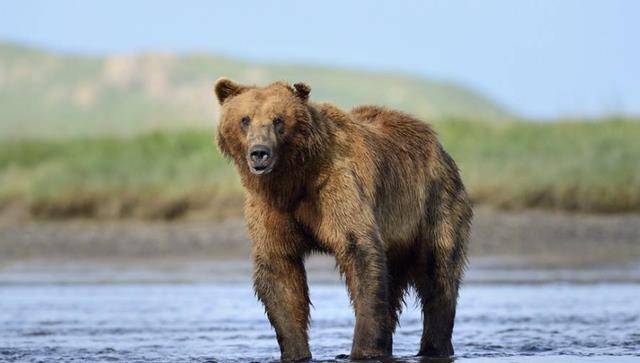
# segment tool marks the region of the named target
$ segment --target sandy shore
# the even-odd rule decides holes
[[[162,271],[168,279],[178,276],[196,278],[203,273],[220,276],[249,276],[249,243],[242,218],[222,221],[181,221],[173,222],[125,221],[95,221],[79,220],[59,222],[40,222],[5,223],[0,225],[0,272],[7,274],[28,271],[40,273],[51,271],[78,275],[87,270],[109,280],[117,271],[127,276],[125,270],[143,280],[147,270]],[[640,215],[585,215],[532,211],[504,212],[486,208],[477,208],[470,247],[471,272],[477,275],[478,271],[497,271],[535,269],[539,271],[593,269],[636,269],[640,260]],[[323,271],[330,270],[333,264],[330,258],[313,258],[309,264],[311,270]]]

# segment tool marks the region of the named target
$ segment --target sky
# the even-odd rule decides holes
[[[492,0],[390,1],[386,2],[325,0],[321,1],[177,1],[147,0],[75,1],[67,0],[45,1],[3,1],[0,10],[0,40],[15,41],[61,51],[89,54],[129,53],[143,51],[186,52],[201,51],[261,62],[324,65],[409,74],[421,77],[453,81],[480,91],[509,110],[526,117],[541,118],[596,116],[607,114],[640,114],[640,1],[594,0]]]

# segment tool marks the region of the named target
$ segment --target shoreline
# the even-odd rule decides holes
[[[142,260],[110,261],[44,261],[40,260],[22,261],[10,264],[0,265],[0,287],[51,285],[177,285],[197,284],[242,286],[251,287],[251,264],[249,260],[234,260],[222,261],[189,259],[191,260],[149,261]],[[557,284],[587,285],[592,284],[640,284],[640,261],[619,267],[596,266],[580,268],[549,269],[533,267],[506,267],[495,265],[495,259],[475,258],[471,262],[463,280],[463,285],[534,285]],[[330,256],[311,256],[306,262],[307,278],[310,286],[343,285],[343,280],[335,267],[334,259]]]
[[[94,221],[90,220],[50,221],[36,221],[0,224],[0,284],[19,282],[134,282],[218,282],[248,280],[250,276],[250,246],[242,219],[234,218],[221,221],[186,220],[166,222],[135,220]],[[587,215],[531,210],[506,212],[484,207],[476,208],[469,250],[470,268],[465,281],[473,283],[510,282],[540,283],[559,281],[583,283],[604,281],[640,283],[640,214],[610,215]],[[311,281],[335,282],[339,279],[331,256],[312,256],[307,264]]]

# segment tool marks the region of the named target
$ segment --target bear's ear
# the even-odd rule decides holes
[[[217,80],[215,86],[215,93],[217,97],[220,104],[224,103],[227,98],[237,95],[243,92],[246,88],[246,87],[236,83],[227,78],[223,77]]]
[[[294,94],[301,99],[301,100],[306,102],[308,99],[311,89],[307,84],[299,82],[300,83],[295,83],[293,86],[294,90]]]

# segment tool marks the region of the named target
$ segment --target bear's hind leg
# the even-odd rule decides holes
[[[419,299],[422,306],[423,324],[423,331],[418,356],[439,357],[448,357],[454,354],[451,338],[454,324],[456,306],[457,292],[450,291],[439,282],[433,279],[440,278],[427,273],[422,270],[423,275],[417,278],[415,284]]]
[[[404,297],[409,287],[410,279],[410,267],[412,266],[413,262],[408,254],[404,254],[400,256],[389,255],[388,258],[389,291],[390,327],[394,332],[398,324],[399,318],[404,302]]]
[[[454,352],[451,340],[454,324],[459,287],[466,264],[466,246],[469,235],[471,211],[466,203],[462,203],[450,208],[448,213],[438,214],[430,226],[420,247],[419,260],[412,274],[413,280],[422,305],[423,319],[423,332],[418,356],[445,357],[452,356]]]

